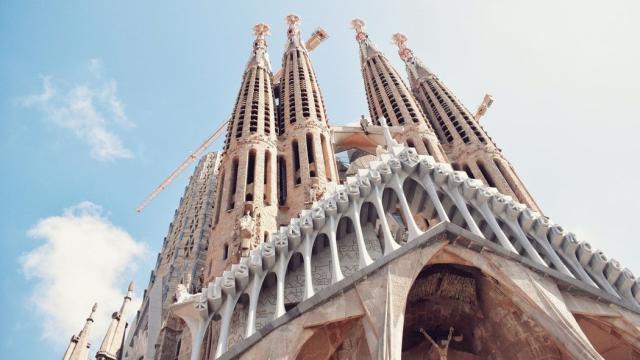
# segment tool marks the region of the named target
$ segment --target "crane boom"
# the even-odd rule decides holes
[[[135,211],[139,213],[183,171],[194,161],[217,139],[224,129],[226,125],[230,120],[230,119],[224,122],[205,140],[168,176],[163,180],[161,184],[152,191],[138,206]]]

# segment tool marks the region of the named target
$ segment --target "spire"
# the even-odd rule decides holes
[[[225,150],[227,150],[231,144],[233,136],[238,139],[248,136],[251,133],[259,132],[257,124],[257,114],[251,115],[252,111],[244,111],[252,105],[248,101],[253,102],[256,106],[263,103],[264,115],[259,117],[264,117],[264,132],[267,136],[273,133],[271,121],[273,117],[271,113],[272,105],[273,101],[271,91],[272,83],[271,65],[267,50],[266,36],[270,33],[270,29],[269,25],[262,23],[258,23],[253,28],[253,32],[256,38],[253,43],[253,49],[246,67],[231,121],[228,126],[225,142]],[[264,94],[260,97],[258,90],[260,83],[264,83],[262,87]]]
[[[359,44],[361,59],[362,61],[366,61],[370,57],[381,53],[373,42],[369,39],[368,35],[365,31],[365,24],[364,20],[358,18],[354,18],[351,22],[353,28],[356,32],[356,39]]]
[[[96,354],[96,360],[115,360],[120,359],[121,352],[127,324],[127,308],[132,299],[134,287],[133,280],[129,285],[127,294],[125,296],[119,312],[114,312],[112,315],[112,319],[108,329],[99,350]]]
[[[399,47],[398,53],[401,59],[405,62],[409,80],[411,87],[414,88],[418,85],[420,79],[430,79],[435,77],[435,74],[419,59],[414,56],[412,50],[406,46],[407,38],[403,33],[397,33],[392,36],[392,41]]]
[[[281,176],[278,191],[280,205],[287,207],[289,216],[294,216],[301,210],[307,207],[335,185],[338,179],[334,153],[330,146],[330,133],[325,106],[315,72],[308,52],[301,37],[299,28],[300,18],[292,14],[285,17],[288,26],[287,41],[282,59],[282,76],[278,92],[278,119],[279,139],[281,152],[278,171]],[[291,188],[285,178],[287,173],[293,176],[293,185]]]
[[[97,309],[97,303],[95,303],[92,308],[89,316],[86,320],[85,324],[83,328],[78,335],[73,335],[71,338],[70,343],[63,357],[63,360],[86,360],[88,357],[88,352],[90,345],[88,341],[91,331],[91,327],[94,321],[93,317]]]

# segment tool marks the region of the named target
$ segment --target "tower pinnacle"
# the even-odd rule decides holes
[[[63,357],[63,360],[85,360],[88,356],[88,352],[90,345],[88,341],[90,334],[91,330],[91,326],[95,320],[93,318],[97,309],[97,303],[94,303],[89,316],[86,320],[85,324],[83,328],[78,335],[73,335]]]
[[[128,292],[124,297],[122,305],[119,311],[113,313],[111,322],[99,350],[96,354],[96,360],[113,360],[120,359],[125,333],[127,326],[127,308],[132,299],[134,287],[133,281],[131,281],[128,287]]]

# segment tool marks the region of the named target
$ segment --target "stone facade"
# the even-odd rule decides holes
[[[186,324],[179,318],[170,315],[169,306],[175,301],[174,294],[179,284],[183,284],[191,291],[199,291],[202,285],[209,238],[211,232],[216,194],[217,175],[220,159],[219,153],[208,153],[200,159],[176,210],[163,244],[162,250],[158,255],[155,269],[152,271],[149,284],[143,295],[142,304],[127,332],[123,359],[128,360],[172,358],[156,353],[158,349],[173,356],[179,343],[187,344],[182,349],[183,356],[189,356],[190,340],[181,339],[190,334],[182,334]]]

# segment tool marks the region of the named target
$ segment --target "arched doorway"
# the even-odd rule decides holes
[[[408,294],[406,302],[402,348],[403,358],[412,359],[440,359],[444,352],[448,360],[463,359],[562,359],[561,353],[558,347],[538,324],[514,304],[508,291],[476,268],[449,264],[426,266],[417,277]]]

